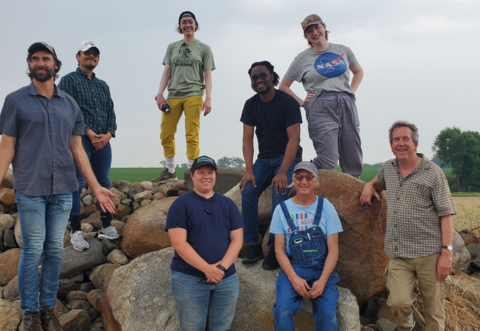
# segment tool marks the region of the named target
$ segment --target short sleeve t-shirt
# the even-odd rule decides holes
[[[308,206],[302,206],[294,203],[292,199],[289,199],[285,201],[286,206],[292,218],[294,223],[299,231],[307,230],[313,226],[314,219],[318,201],[317,197],[317,201]],[[323,200],[323,209],[319,225],[323,232],[327,236],[336,233],[343,232],[340,220],[334,207],[325,197]],[[285,218],[282,208],[281,208],[280,204],[275,208],[270,226],[270,233],[275,234],[280,234],[285,235],[285,241],[287,253],[289,253],[289,244],[291,236],[291,230]]]
[[[204,80],[204,71],[210,70],[214,70],[215,66],[212,52],[209,46],[197,40],[186,44],[183,40],[169,44],[163,62],[164,65],[168,64],[171,67],[170,78],[168,86],[168,98],[175,99],[180,99],[192,96],[202,95],[205,87]]]
[[[243,224],[238,208],[232,200],[216,192],[211,199],[206,199],[192,191],[190,191],[175,200],[169,209],[167,216],[166,230],[174,228],[182,228],[187,230],[187,241],[192,247],[207,263],[212,264],[222,260],[230,244],[230,232],[242,228]],[[171,264],[171,269],[180,272],[201,278],[205,277],[204,273],[190,265],[181,258],[179,254],[175,251],[174,257]],[[235,267],[233,263],[227,270],[224,277],[226,278],[235,273]]]
[[[285,78],[302,83],[305,90],[313,92],[315,95],[303,106],[306,107],[314,101],[323,91],[346,92],[354,96],[354,93],[350,85],[350,69],[356,66],[359,63],[350,48],[343,45],[330,43],[329,47],[324,51],[317,51],[310,47],[297,55],[285,74]]]
[[[280,90],[275,90],[275,97],[269,102],[262,102],[258,94],[247,100],[244,106],[240,121],[249,126],[255,127],[255,132],[257,137],[259,150],[258,158],[269,158],[278,157],[284,155],[288,141],[287,128],[295,124],[302,123],[302,119],[299,104],[294,98]],[[302,154],[302,149],[300,145],[296,155],[301,158]]]

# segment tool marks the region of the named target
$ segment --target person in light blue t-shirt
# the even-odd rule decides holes
[[[314,190],[317,183],[317,170],[314,164],[310,162],[300,162],[294,168],[293,183],[297,193],[293,198],[279,204],[275,209],[270,227],[270,233],[275,234],[275,251],[277,259],[282,269],[277,279],[276,288],[276,301],[273,307],[275,330],[295,330],[293,317],[302,307],[303,298],[308,298],[312,300],[313,315],[315,324],[315,330],[337,330],[336,309],[339,294],[336,284],[339,280],[338,275],[334,269],[338,259],[338,233],[343,231],[339,218],[332,204],[327,200],[315,195]]]

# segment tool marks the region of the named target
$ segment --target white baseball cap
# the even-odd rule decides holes
[[[99,54],[100,54],[100,50],[99,49],[95,44],[93,41],[85,41],[81,43],[78,48],[78,51],[80,51],[84,52],[91,48],[96,48]]]

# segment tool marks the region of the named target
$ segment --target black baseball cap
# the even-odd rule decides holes
[[[193,163],[190,170],[192,174],[196,169],[197,169],[203,166],[210,166],[214,168],[216,170],[218,170],[217,166],[214,160],[211,158],[207,156],[201,156],[197,158],[196,158]]]
[[[28,54],[30,55],[40,50],[45,50],[50,53],[56,58],[57,56],[53,46],[50,45],[45,42],[34,42],[28,49]]]

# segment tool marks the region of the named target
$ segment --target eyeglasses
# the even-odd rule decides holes
[[[99,53],[95,50],[90,49],[86,51],[84,51],[84,53],[86,56],[90,56],[91,55],[95,57],[99,57]]]
[[[302,182],[304,178],[308,181],[306,182],[310,182],[316,177],[313,175],[296,175],[294,176],[297,181]]]
[[[258,75],[255,75],[251,76],[251,80],[254,84],[258,79],[264,80],[270,75],[266,73],[262,73]]]

